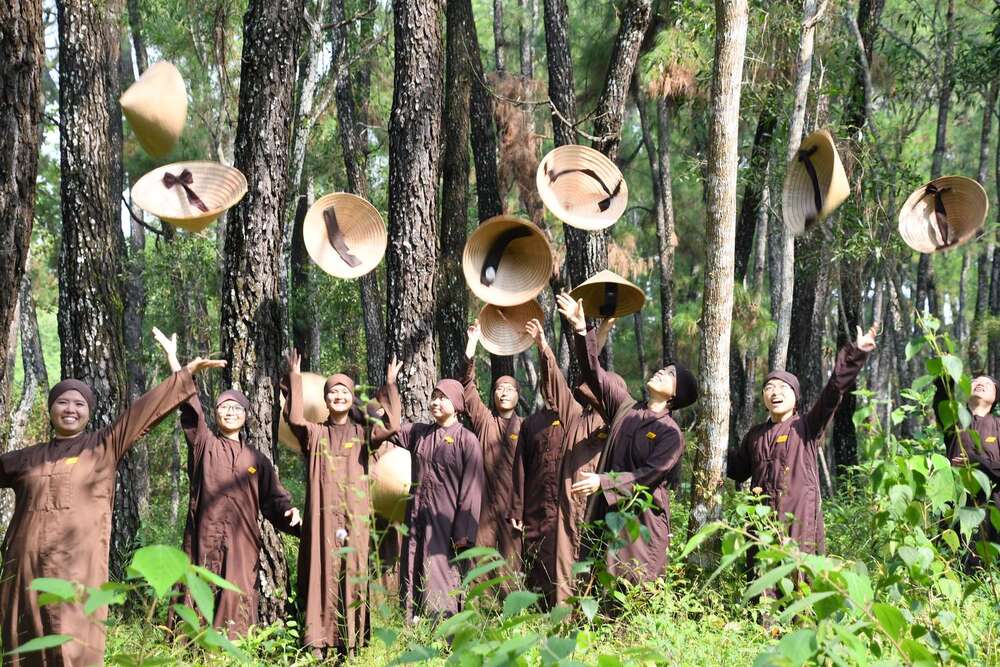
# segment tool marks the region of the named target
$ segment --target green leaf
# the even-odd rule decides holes
[[[475,610],[470,609],[466,609],[446,619],[438,625],[433,634],[434,637],[446,637],[454,635],[464,626],[468,625],[468,621],[477,615]]]
[[[193,632],[197,633],[200,629],[201,624],[197,614],[191,607],[183,604],[173,604],[173,609],[180,619],[187,623]]]
[[[541,648],[541,655],[544,665],[550,665],[555,664],[564,659],[569,657],[576,649],[576,637],[569,638],[556,636],[550,636],[544,643]]]
[[[538,594],[530,591],[518,590],[510,593],[504,600],[502,618],[510,618],[520,613],[529,607],[533,606],[541,596]]]
[[[780,623],[785,623],[794,618],[796,614],[806,609],[811,609],[815,603],[832,596],[837,595],[837,591],[824,591],[826,592],[813,593],[805,597],[800,599],[785,609],[778,619]]]
[[[236,585],[205,568],[200,566],[194,566],[194,570],[198,573],[199,576],[218,587],[241,594],[244,593]]]
[[[72,602],[76,600],[77,594],[77,586],[73,582],[56,578],[43,578],[32,579],[29,589],[43,593],[47,593],[54,598],[53,602]]]
[[[572,613],[572,607],[565,604],[559,604],[548,613],[548,623],[552,626],[557,626],[567,619]]]
[[[743,595],[743,601],[746,602],[761,594],[765,589],[772,588],[776,585],[779,580],[785,577],[793,571],[796,567],[796,563],[788,563],[779,566],[767,572],[752,583],[746,590]]]
[[[949,354],[942,357],[941,359],[943,367],[955,382],[958,383],[962,380],[963,366],[962,360],[953,355]]]
[[[152,587],[157,598],[163,598],[184,575],[188,571],[190,564],[189,558],[183,551],[167,545],[151,545],[140,549],[136,551],[129,569],[129,575],[134,578],[140,576]]]
[[[609,655],[600,655],[598,658],[598,667],[623,667],[623,663],[617,656]]]
[[[379,639],[388,649],[394,644],[400,633],[398,629],[391,628],[375,627],[372,631],[375,637]]]
[[[972,539],[972,535],[975,530],[985,518],[985,512],[982,508],[966,507],[959,507],[956,512],[959,519],[961,533],[968,539]]]
[[[908,342],[905,347],[905,353],[906,361],[912,360],[923,348],[926,342],[926,338],[922,336]]]
[[[846,584],[847,591],[850,599],[857,607],[862,608],[866,607],[868,603],[872,601],[874,597],[873,591],[869,577],[852,571],[844,571],[841,574]]]
[[[456,561],[468,560],[481,557],[502,558],[502,556],[495,548],[480,546],[476,546],[464,550],[451,560]]]
[[[725,526],[722,522],[715,521],[705,525],[694,535],[690,538],[681,553],[679,559],[683,560],[700,545],[714,534]]]
[[[58,635],[48,635],[32,639],[11,651],[4,653],[4,655],[11,655],[27,653],[39,651],[57,647],[67,643],[73,640],[73,636],[57,634]]]
[[[894,606],[884,603],[874,603],[871,609],[884,632],[898,642],[902,636],[907,626],[906,621],[901,612]]]
[[[83,609],[85,615],[89,616],[102,607],[114,604],[120,604],[124,602],[125,596],[120,591],[93,587],[87,587],[88,596]]]
[[[484,663],[484,667],[503,667],[512,664],[513,660],[526,652],[541,640],[541,636],[534,633],[530,633],[525,635],[512,637],[503,642],[496,650],[495,654],[489,660]]]
[[[947,529],[942,532],[941,536],[943,540],[953,552],[958,552],[960,549],[960,539],[953,529]]]
[[[579,603],[581,611],[589,622],[593,622],[598,610],[598,604],[596,600],[590,597],[580,598]]]
[[[202,641],[203,645],[210,648],[219,649],[232,656],[241,662],[250,662],[249,657],[225,636],[210,627],[203,636]]]
[[[901,647],[903,652],[908,659],[910,663],[917,667],[933,667],[939,664],[939,663],[923,644],[913,639],[907,638],[901,642]]]
[[[789,662],[794,667],[799,667],[805,664],[813,655],[817,651],[816,636],[815,631],[808,629],[800,629],[785,637],[779,642],[777,649]]]
[[[202,615],[210,625],[214,619],[214,596],[212,591],[208,584],[196,574],[192,571],[189,571],[185,578],[190,593]]]
[[[392,661],[391,665],[402,664],[409,664],[426,661],[438,656],[438,652],[432,648],[419,645],[415,645]]]
[[[502,559],[498,560],[494,560],[478,566],[470,570],[465,576],[462,582],[462,586],[466,586],[471,582],[479,578],[480,576],[502,567],[506,564],[505,560]]]

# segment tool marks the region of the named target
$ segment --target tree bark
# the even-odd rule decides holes
[[[248,432],[248,442],[278,463],[277,430],[278,384],[284,340],[283,313],[280,302],[280,281],[282,269],[282,220],[286,203],[297,46],[304,17],[303,0],[251,0],[245,16],[238,119],[235,144],[235,166],[246,175],[250,188],[244,199],[232,209],[226,229],[223,294],[220,310],[220,342],[227,362],[226,381],[244,392],[251,403],[248,418],[257,426]],[[265,521],[260,575],[261,619],[266,624],[281,616],[289,581],[281,541]]]
[[[700,431],[694,462],[689,533],[693,534],[707,523],[717,518],[722,510],[720,490],[725,472],[725,458],[729,442],[729,416],[730,412],[729,369],[733,301],[740,96],[748,20],[747,0],[716,0],[716,32],[709,133],[705,282],[702,321],[703,335],[700,356],[700,385],[702,393],[699,403]]]
[[[503,73],[506,69],[504,49],[506,45],[506,39],[504,33],[503,4],[503,0],[493,0],[493,26],[495,50],[495,58],[496,72]]]
[[[762,194],[767,185],[768,166],[770,162],[777,116],[775,112],[776,88],[772,86],[761,107],[748,166],[748,177],[744,188],[737,225],[735,253],[735,281],[741,282],[745,281],[754,244],[754,236],[762,205]]]
[[[42,4],[40,0],[11,0],[0,5],[0,222],[0,333],[0,359],[6,360],[9,353],[6,334],[13,323],[19,289],[26,265],[33,223],[43,100],[41,76],[44,65],[44,30],[42,22]],[[0,419],[5,419],[8,414],[6,378],[8,372],[0,373]],[[16,447],[22,443],[11,442],[9,446]],[[0,445],[4,435],[0,430]]]
[[[544,17],[548,79],[548,89],[552,113],[552,121],[555,146],[567,145],[576,143],[575,129],[576,107],[572,61],[568,37],[568,13],[566,0],[544,0]],[[567,234],[572,229],[567,227]]]
[[[534,26],[537,21],[537,0],[518,0],[521,13],[519,32],[520,40],[520,57],[521,75],[529,79],[533,78],[533,57],[534,35]]]
[[[438,299],[435,315],[442,376],[459,377],[465,365],[466,330],[469,305],[468,291],[465,286],[461,260],[467,236],[468,221],[470,156],[469,151],[470,129],[470,66],[466,54],[468,29],[462,0],[451,0],[446,7],[446,56],[443,128],[444,148],[442,159],[442,172],[440,238],[440,257],[435,290]]]
[[[995,247],[992,258],[989,308],[990,316],[1000,316],[1000,254]],[[989,339],[988,348],[988,363],[989,373],[995,377],[1000,373],[1000,335],[992,334]],[[1000,148],[995,152],[995,182],[1000,184]],[[1000,193],[998,191],[996,204],[998,220],[1000,218]]]
[[[388,330],[388,347],[404,365],[399,381],[405,415],[410,421],[425,418],[436,375],[433,325],[435,301],[433,290],[438,258],[436,215],[441,136],[443,52],[441,18],[443,7],[441,0],[418,3],[394,0],[393,9],[395,52],[393,98],[389,127],[389,246],[387,254]]]
[[[148,56],[143,36],[142,21],[142,14],[139,4],[140,0],[127,0],[128,21],[132,40],[132,45],[138,72],[140,76],[145,72],[148,67]]]
[[[987,233],[979,241],[980,248],[977,260],[977,288],[974,315],[971,323],[968,344],[969,363],[973,369],[984,368],[981,344],[981,326],[989,304],[989,288],[990,266],[995,245],[995,236]],[[984,106],[981,130],[979,163],[977,173],[977,180],[985,187],[989,170],[990,139],[992,130],[992,119],[997,99],[998,83],[995,81],[988,85],[984,97]]]

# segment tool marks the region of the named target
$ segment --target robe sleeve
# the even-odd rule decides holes
[[[612,382],[609,375],[600,365],[595,329],[591,329],[584,335],[575,332],[574,338],[577,355],[583,377],[587,383],[594,395],[602,405],[609,420],[614,417],[623,403],[630,398],[628,392]]]
[[[207,425],[201,403],[197,391],[189,399],[180,405],[180,423],[189,446],[194,449],[195,459],[200,458],[201,453],[213,435]]]
[[[737,483],[742,483],[751,477],[752,471],[751,439],[754,429],[751,429],[742,439],[738,447],[729,449],[727,455],[727,476],[732,479]]]
[[[19,454],[18,450],[0,456],[0,488],[11,488],[15,482],[15,475],[9,472],[15,456]]]
[[[573,394],[559,366],[554,353],[547,345],[541,354],[540,373],[540,384],[544,402],[557,412],[563,424],[570,423],[573,418],[580,415],[582,411]]]
[[[285,513],[292,509],[293,505],[290,493],[281,485],[272,462],[266,456],[260,455],[258,466],[260,476],[259,483],[259,489],[261,513],[277,530],[296,536],[300,535],[299,526],[290,526],[291,517],[286,517]]]
[[[463,444],[463,468],[451,538],[453,544],[465,543],[470,546],[475,545],[481,512],[482,495],[485,479],[482,451],[478,438],[471,431],[465,431],[462,438]]]
[[[642,466],[632,471],[622,471],[600,474],[599,478],[604,497],[610,506],[616,505],[620,500],[626,500],[632,497],[635,485],[642,485],[651,491],[659,486],[667,477],[669,473],[680,460],[684,451],[684,445],[679,429],[670,428],[665,435],[654,443],[654,448]]]
[[[376,393],[376,399],[384,411],[382,419],[373,423],[371,427],[370,448],[374,450],[379,448],[382,444],[389,440],[400,430],[401,400],[397,386],[394,382],[383,385]]]
[[[289,389],[284,409],[285,418],[292,432],[300,444],[303,454],[308,454],[310,446],[310,428],[312,424],[305,418],[304,407],[302,377],[300,373],[290,373],[288,377]]]
[[[465,403],[465,411],[477,432],[483,432],[485,425],[492,417],[492,413],[482,400],[478,391],[475,375],[475,358],[468,360],[461,379]]]
[[[529,430],[534,428],[529,420],[525,420],[520,430],[515,450],[512,471],[512,492],[511,505],[507,515],[510,520],[523,521],[525,466],[525,457],[530,444],[535,437]]]
[[[141,396],[120,414],[114,422],[99,433],[99,439],[107,444],[109,452],[116,462],[121,460],[132,445],[183,402],[195,394],[197,390],[190,372],[184,368],[173,374]]]
[[[824,387],[819,397],[806,416],[806,424],[810,438],[817,438],[825,429],[840,403],[845,393],[851,388],[864,365],[869,354],[861,350],[853,344],[847,344],[839,351],[830,378]]]

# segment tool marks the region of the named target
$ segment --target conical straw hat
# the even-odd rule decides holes
[[[803,139],[797,156],[788,164],[782,194],[782,216],[787,229],[795,236],[801,235],[816,222],[832,214],[847,198],[850,192],[847,176],[832,136],[827,130],[818,130]],[[816,187],[810,172],[810,165],[814,171],[816,179]]]
[[[596,318],[620,317],[639,311],[645,303],[645,294],[640,288],[612,271],[602,270],[572,290],[569,295],[576,299],[582,299],[586,316]]]
[[[920,253],[931,253],[956,247],[972,239],[983,226],[989,209],[988,197],[981,184],[970,178],[959,176],[945,176],[934,180],[920,187],[911,194],[901,208],[898,220],[899,232],[908,246]]]
[[[394,447],[386,451],[371,465],[370,474],[371,483],[370,490],[370,498],[375,512],[394,523],[401,523],[405,517],[405,511],[411,485],[411,458],[408,450],[398,447]]]
[[[184,81],[176,67],[167,61],[160,61],[150,66],[137,81],[122,94],[119,101],[128,122],[143,149],[153,158],[162,158],[170,153],[183,131],[187,115],[187,94]]]
[[[463,270],[466,282],[473,293],[484,302],[500,306],[512,306],[524,303],[536,297],[549,282],[552,272],[553,261],[551,249],[541,230],[533,224],[520,218],[505,216],[496,216],[482,223],[468,238],[463,253]]]
[[[245,176],[237,169],[213,162],[196,161],[174,163],[157,168],[146,174],[132,185],[131,193],[133,201],[142,209],[166,222],[191,232],[199,232],[242,199],[248,190]],[[198,205],[199,200],[204,210]]]
[[[326,195],[315,201],[306,214],[303,225],[303,239],[309,255],[318,266],[334,277],[345,279],[357,278],[376,268],[383,258],[387,245],[387,232],[381,216],[376,208],[365,199],[353,194],[340,192]],[[341,245],[339,251],[335,244]]]
[[[619,169],[607,156],[593,149],[575,145],[564,145],[551,151],[540,161],[536,174],[536,188],[547,209],[566,224],[583,230],[600,230],[613,225],[624,213],[628,200],[628,187]]]
[[[531,347],[533,340],[525,330],[525,325],[532,319],[544,320],[544,314],[537,301],[532,300],[525,303],[508,307],[486,304],[479,313],[479,320],[482,334],[481,341],[484,348],[490,353],[503,356],[517,354]]]
[[[324,390],[326,377],[310,372],[301,372],[304,415],[308,421],[316,423],[325,423],[329,417],[329,411],[326,405]],[[286,420],[284,413],[285,398],[282,394],[280,400],[281,412],[278,431],[279,442],[294,451],[301,453],[301,446]]]

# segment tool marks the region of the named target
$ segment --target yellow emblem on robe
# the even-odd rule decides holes
[[[560,420],[557,419],[552,422],[551,425],[553,427],[561,426],[561,424]]]
[[[71,466],[77,463],[79,459],[79,457],[75,456],[73,457],[69,457],[65,459],[65,464],[69,466]]]
[[[784,435],[781,435],[776,438],[776,442],[781,443],[785,443],[788,439],[788,435],[786,434],[782,434]]]
[[[986,438],[986,442],[989,443],[993,443],[997,441],[997,437],[995,436],[990,436]]]
[[[607,433],[602,431],[597,434],[598,439],[602,440],[607,439],[608,435]]]
[[[348,440],[343,443],[343,447],[346,449],[351,448],[353,448],[355,441],[354,439],[350,439],[352,440]]]
[[[446,442],[450,444],[454,443],[454,439],[452,436],[446,435],[444,439],[445,439]]]
[[[512,441],[516,442],[518,439],[518,435],[516,434],[511,434],[509,437],[511,441]]]
[[[250,466],[247,470],[248,473],[252,475],[256,473],[257,471],[256,467],[252,466]]]

